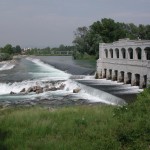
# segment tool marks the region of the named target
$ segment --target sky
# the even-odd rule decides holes
[[[19,45],[23,48],[32,47],[42,48],[47,46],[52,47],[57,47],[61,44],[67,45],[71,45],[74,38],[74,31],[79,27],[85,26],[88,27],[93,24],[93,22],[99,21],[103,18],[110,18],[115,20],[116,22],[133,23],[137,25],[142,24],[146,25],[150,23],[150,0],[0,0],[0,47],[2,47],[9,43],[14,46]]]

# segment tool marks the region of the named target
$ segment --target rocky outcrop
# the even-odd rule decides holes
[[[73,93],[79,93],[81,89],[79,88],[75,88],[77,89],[73,89]]]
[[[19,93],[16,93],[12,91],[10,93],[11,95],[16,94],[28,94],[32,92],[36,93],[37,94],[38,94],[49,91],[63,90],[65,88],[65,84],[61,83],[62,84],[53,81],[53,82],[50,83],[45,85],[44,87],[40,86],[34,86],[30,87],[27,89],[23,88]]]

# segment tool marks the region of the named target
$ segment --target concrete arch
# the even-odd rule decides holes
[[[132,78],[132,74],[133,73],[129,72],[127,74],[127,79],[126,84],[131,84]]]
[[[129,59],[133,59],[133,49],[132,48],[128,48]]]
[[[144,50],[145,52],[146,60],[150,60],[150,47],[146,47]]]
[[[140,86],[140,74],[135,74],[135,78],[134,85],[136,86]]]
[[[138,47],[134,50],[136,50],[136,58],[140,60],[142,59],[142,49],[139,47]]]
[[[124,48],[121,49],[122,58],[125,59],[126,59],[126,49]]]
[[[124,82],[124,75],[125,75],[124,71],[121,71],[118,77],[118,82]]]
[[[118,79],[118,70],[114,70],[114,74],[112,75],[112,79],[113,81],[117,81]]]
[[[115,50],[116,58],[119,58],[119,49],[117,47]]]
[[[102,74],[103,78],[106,78],[107,73],[107,69],[104,69],[103,76]]]
[[[108,58],[108,50],[107,49],[103,50],[105,51],[105,58]]]
[[[109,50],[110,54],[110,58],[113,58],[113,49],[111,49]]]

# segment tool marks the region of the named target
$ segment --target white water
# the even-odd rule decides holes
[[[13,68],[14,68],[15,64],[10,61],[8,61],[0,63],[1,67],[0,65],[0,71],[5,70],[9,70]]]
[[[86,99],[86,100],[94,103],[95,102],[100,102],[113,105],[120,105],[125,104],[124,100],[122,99],[107,93],[99,90],[79,83],[73,80],[79,78],[83,78],[80,80],[91,80],[89,81],[95,82],[94,77],[92,76],[75,76],[71,77],[71,75],[63,71],[61,71],[41,61],[41,60],[28,57],[27,60],[34,64],[37,70],[35,72],[34,68],[27,72],[33,76],[33,80],[28,80],[20,82],[8,83],[0,83],[0,101],[4,101],[7,100],[11,101],[18,100],[27,100],[38,99],[42,99],[46,98],[47,99],[51,99],[52,96],[59,96],[72,95],[74,98],[79,99]],[[26,90],[30,87],[36,86],[38,85],[42,87],[45,87],[46,85],[51,86],[51,82],[49,81],[59,81],[57,80],[61,80],[60,84],[63,83],[66,85],[64,89],[64,90],[51,91],[42,93],[40,94],[31,93],[23,95],[19,93],[24,87]],[[102,84],[100,85],[109,84],[119,84],[114,82],[106,80],[96,80],[97,84]],[[135,86],[135,88],[127,87],[127,86],[124,88],[129,88],[129,91],[133,90],[132,93],[135,89],[136,93],[138,91]],[[73,89],[77,89],[75,88],[79,88],[81,89],[79,93],[73,93]],[[11,91],[20,94],[11,95],[9,94]],[[74,78],[72,79],[69,78]]]

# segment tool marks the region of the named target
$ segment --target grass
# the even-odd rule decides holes
[[[29,108],[13,108],[4,110],[0,109],[0,149],[7,150],[7,149],[16,150],[39,150],[46,150],[44,149],[53,150],[99,150],[97,149],[104,150],[131,150],[148,150],[150,145],[150,89],[146,89],[144,92],[139,95],[137,101],[127,106],[120,107],[108,106],[79,106],[62,108],[46,109],[37,107]]]

